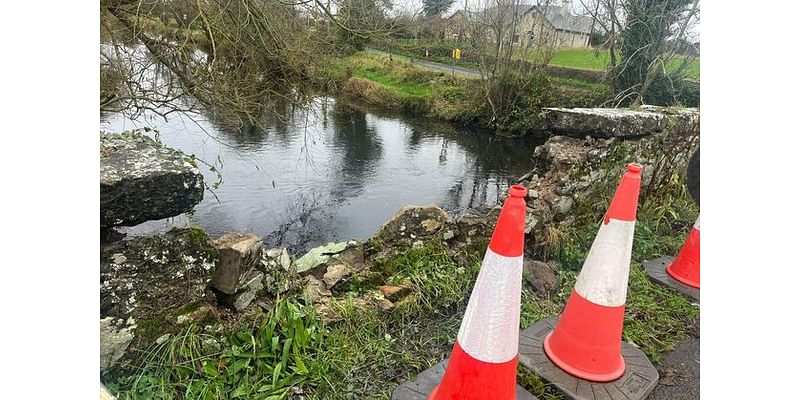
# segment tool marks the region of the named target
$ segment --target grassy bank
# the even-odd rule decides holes
[[[396,386],[447,356],[454,341],[485,250],[485,241],[452,255],[443,243],[431,242],[418,249],[399,250],[387,257],[375,259],[371,279],[355,279],[348,292],[340,294],[332,305],[340,320],[326,325],[300,295],[291,295],[279,300],[266,311],[260,311],[237,329],[219,333],[193,325],[152,348],[135,368],[118,377],[108,376],[105,383],[122,399],[216,399],[283,399],[295,394],[311,399],[388,399]],[[643,260],[677,252],[698,212],[680,183],[675,179],[641,204],[635,234],[623,339],[640,348],[657,364],[663,352],[670,349],[694,330],[699,310],[685,298],[666,288],[651,284],[641,266]],[[557,274],[561,286],[559,292],[550,297],[539,297],[527,283],[523,286],[520,329],[541,318],[559,314],[572,288],[615,184],[613,179],[600,191],[609,193],[576,204],[575,224],[553,235],[553,260],[561,266]],[[413,292],[388,313],[378,309],[357,307],[353,299],[373,292],[377,282],[408,282]],[[561,398],[533,375],[520,369],[519,382],[542,399]]]
[[[391,60],[386,56],[364,53],[357,53],[348,57],[327,59],[316,73],[318,80],[337,93],[358,98],[370,104],[390,109],[398,109],[443,120],[493,128],[484,96],[485,85],[479,81],[432,70],[398,59]],[[538,85],[536,95],[542,97],[531,103],[547,106],[576,107],[595,106],[607,97],[608,89],[605,85],[564,78],[547,78],[538,81],[547,87]],[[530,114],[538,114],[538,107],[520,111]]]

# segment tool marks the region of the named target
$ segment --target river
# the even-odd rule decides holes
[[[487,132],[407,115],[388,114],[342,100],[320,96],[307,108],[287,111],[285,117],[265,122],[266,129],[246,131],[219,127],[201,115],[191,113],[173,114],[166,120],[147,114],[134,120],[118,115],[101,117],[100,131],[118,132],[146,126],[157,130],[159,139],[166,145],[216,165],[222,176],[222,182],[212,193],[207,189],[203,201],[188,215],[119,229],[132,236],[163,231],[174,225],[198,224],[213,237],[234,231],[257,233],[270,246],[286,246],[296,253],[330,241],[369,238],[404,205],[436,204],[452,214],[469,207],[496,205],[513,180],[532,169],[531,154],[536,143],[523,139],[500,139]],[[217,181],[217,175],[206,165],[199,164],[208,186]]]

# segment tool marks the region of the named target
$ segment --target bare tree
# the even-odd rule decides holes
[[[471,48],[478,56],[481,75],[481,89],[489,111],[491,125],[501,129],[507,126],[510,121],[518,120],[520,124],[529,124],[528,118],[520,118],[516,112],[527,107],[521,104],[538,97],[549,90],[547,80],[543,78],[543,71],[554,53],[557,44],[551,30],[547,27],[543,14],[544,7],[550,5],[553,0],[540,0],[534,5],[524,4],[519,0],[483,0],[465,11],[468,38]]]
[[[638,105],[643,103],[656,81],[661,80],[674,89],[675,84],[685,77],[688,68],[697,55],[678,55],[679,44],[687,42],[689,28],[699,20],[699,0],[581,0],[581,4],[594,19],[597,26],[607,34],[607,39],[602,47],[607,48],[610,56],[609,78],[613,85],[616,95],[614,101],[615,105],[625,104]]]

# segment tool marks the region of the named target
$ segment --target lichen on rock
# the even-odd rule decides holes
[[[124,134],[102,134],[100,140],[100,227],[109,227],[122,225],[131,226],[150,220],[156,220],[176,216],[189,211],[202,200],[204,192],[203,177],[190,157],[177,150],[171,149],[142,134],[128,133]]]
[[[178,314],[189,307],[214,297],[206,290],[215,266],[216,252],[206,235],[199,229],[174,229],[162,234],[111,243],[101,248],[100,261],[100,282],[101,318],[111,318],[124,321],[130,320],[136,322],[134,345],[147,346],[157,337],[169,330]]]

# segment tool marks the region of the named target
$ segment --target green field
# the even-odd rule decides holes
[[[590,49],[561,49],[556,52],[550,62],[550,65],[579,69],[598,70],[604,70],[609,65],[610,59],[609,51],[602,51],[595,53],[595,51]],[[688,76],[696,79],[700,79],[700,60],[695,58],[687,68],[687,72]],[[683,61],[683,57],[679,57],[670,61],[666,67],[670,71],[678,68]]]

